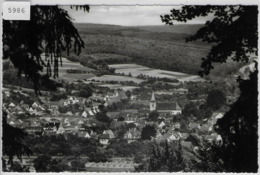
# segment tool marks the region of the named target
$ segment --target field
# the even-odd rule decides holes
[[[83,74],[65,74],[62,76],[62,80],[63,79],[66,81],[72,82],[74,81],[81,80],[85,80],[90,78],[95,77],[95,75],[90,73],[89,74],[87,73]]]
[[[98,86],[103,87],[108,87],[110,89],[120,89],[126,91],[130,90],[130,91],[134,89],[138,88],[140,87],[134,86],[126,86],[118,84],[102,84]]]
[[[108,82],[129,82],[131,81],[136,83],[139,84],[145,81],[146,80],[138,79],[140,78],[130,77],[123,76],[111,75],[104,75],[100,77],[95,77],[87,79],[90,81]]]
[[[163,78],[176,79],[182,82],[191,81],[203,81],[205,80],[196,75],[191,75],[183,73],[170,71],[162,70],[158,69],[154,69],[139,65],[135,64],[115,64],[113,65],[109,65],[109,67],[117,69],[114,71],[117,73],[123,73],[126,75],[130,74],[134,77],[136,77],[142,74],[143,75],[151,77]]]
[[[80,80],[88,79],[95,76],[94,74],[91,74],[97,70],[91,69],[93,68],[86,67],[77,62],[73,62],[64,57],[62,57],[62,66],[59,65],[59,77],[58,79],[66,81],[71,82],[75,81]],[[80,70],[85,72],[87,73],[67,73],[67,70]],[[44,74],[47,71],[45,67]],[[45,60],[44,57],[43,60]],[[53,70],[53,67],[52,68]]]

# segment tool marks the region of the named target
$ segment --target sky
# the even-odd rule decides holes
[[[170,10],[174,8],[176,9],[180,9],[180,6],[90,6],[90,10],[89,13],[80,10],[76,11],[77,10],[71,10],[70,7],[66,6],[65,9],[68,10],[69,14],[74,20],[75,23],[84,23],[107,24],[116,25],[129,26],[152,25],[165,25],[161,21],[160,15],[170,14]],[[206,18],[201,17],[192,20],[187,23],[190,24],[204,24],[206,20],[210,19],[211,17]],[[178,22],[175,22],[175,24],[182,24]]]

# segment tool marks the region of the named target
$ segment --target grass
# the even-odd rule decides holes
[[[198,76],[194,75],[191,75],[183,73],[177,72],[154,69],[139,65],[135,64],[118,64],[114,65],[109,65],[109,67],[117,69],[114,71],[117,73],[123,73],[127,75],[130,74],[135,77],[136,77],[142,74],[150,77],[166,78],[173,79],[177,79],[180,81],[204,81],[203,79]]]
[[[102,75],[104,76],[98,77],[89,78],[89,80],[93,80],[103,82],[107,82],[111,81],[118,82],[128,82],[132,81],[138,84],[139,84],[145,80],[143,80],[138,78],[132,77],[123,76],[111,75]]]
[[[65,74],[61,77],[65,78],[69,78],[77,80],[83,80],[95,77],[95,75],[93,74]]]

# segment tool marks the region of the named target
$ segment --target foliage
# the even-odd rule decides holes
[[[222,154],[226,154],[224,152],[219,145],[219,143],[215,142],[215,141],[211,143],[207,141],[203,141],[202,143],[199,143],[198,149],[195,151],[194,156],[195,158],[191,161],[193,162],[192,166],[192,170],[196,172],[225,172],[226,169],[223,167],[223,163]]]
[[[230,110],[218,121],[214,129],[220,134],[223,139],[223,144],[222,149],[225,150],[225,154],[223,154],[224,166],[228,171],[235,172],[257,172],[258,166],[257,162],[258,158],[257,154],[258,150],[258,133],[257,135],[258,127],[258,103],[257,99],[258,95],[257,87],[258,83],[257,76],[258,72],[257,70],[250,74],[250,79],[246,80],[239,80],[241,94],[237,101],[232,105]]]
[[[107,113],[101,112],[100,112],[96,114],[96,119],[100,121],[100,122],[109,123],[111,122],[111,119],[105,114]]]
[[[206,16],[209,14],[213,14],[214,16],[213,20],[206,22],[204,27],[199,29],[196,34],[186,39],[186,41],[193,41],[201,39],[203,41],[210,43],[217,43],[211,49],[206,58],[203,57],[201,67],[204,69],[199,73],[202,75],[206,75],[210,73],[210,70],[214,68],[213,65],[214,62],[225,63],[229,57],[236,61],[248,61],[249,59],[248,54],[252,53],[257,55],[258,31],[257,33],[258,22],[257,15],[258,13],[257,6],[244,6],[240,5],[234,6],[183,6],[181,10],[177,10],[173,9],[170,15],[161,16],[162,22],[172,25],[174,20],[184,22],[195,18],[201,16]]]
[[[187,118],[191,117],[195,117],[196,118],[200,116],[200,112],[198,108],[193,102],[188,102],[190,103],[186,104],[183,110],[183,115]]]
[[[149,115],[149,120],[152,121],[156,122],[158,120],[159,114],[157,111],[152,111]]]
[[[208,93],[208,95],[206,101],[206,105],[214,111],[214,110],[218,110],[221,107],[226,104],[226,97],[224,93],[220,90],[216,89],[212,90]]]
[[[89,158],[90,158],[89,161],[92,162],[107,162],[108,159],[107,158],[106,154],[98,152],[94,153],[95,152],[91,152]]]
[[[79,160],[75,159],[77,160],[74,160],[70,162],[71,166],[70,172],[71,171],[76,172],[80,170],[85,170],[85,165],[83,161]]]
[[[193,36],[187,39],[187,41],[192,41],[200,39],[203,41],[214,44],[211,49],[206,58],[203,58],[201,66],[203,69],[200,73],[203,75],[208,75],[213,68],[213,63],[224,63],[230,58],[236,61],[250,61],[250,55],[257,55],[258,49],[258,18],[258,6],[244,6],[240,5],[234,6],[211,6],[183,6],[181,10],[172,9],[170,15],[161,16],[163,22],[167,24],[173,24],[173,20],[185,22],[199,16],[206,16],[211,13],[215,16],[211,21],[207,21],[204,27],[203,27]],[[222,170],[230,172],[257,172],[258,167],[257,160],[257,141],[258,137],[257,132],[258,128],[257,121],[257,98],[258,94],[257,89],[257,70],[256,70],[250,74],[250,79],[246,80],[238,79],[241,93],[237,101],[232,105],[230,110],[224,115],[224,117],[218,120],[215,129],[221,136],[223,140],[223,143],[218,152],[210,155],[218,160],[219,156],[223,162]],[[209,164],[214,164],[204,171],[214,171],[218,165],[218,161],[210,161]]]
[[[147,162],[145,163],[140,165],[136,170],[142,172],[142,171],[157,172],[179,172],[184,170],[185,169],[185,165],[183,155],[182,149],[180,143],[172,143],[170,144],[166,141],[164,146],[162,147],[157,144],[154,144],[153,147],[152,152]],[[149,165],[144,165],[147,164]],[[148,169],[143,169],[146,168]]]
[[[53,94],[51,98],[50,97],[50,101],[58,101],[62,99],[67,99],[68,98],[66,93],[62,93],[58,94]]]
[[[16,104],[16,103],[20,103],[23,102],[25,104],[32,105],[36,100],[37,104],[38,102],[41,103],[43,103],[39,100],[41,99],[35,99],[31,97],[33,96],[27,96],[23,94],[20,92],[10,91],[10,96],[8,98],[4,96],[3,98],[4,102],[8,104],[12,102]]]
[[[66,51],[68,55],[73,46],[74,53],[78,54],[81,52],[81,48],[84,47],[84,43],[73,24],[70,17],[67,12],[67,11],[57,6],[33,6],[31,9],[31,19],[28,21],[15,21],[3,20],[3,58],[5,59],[9,58],[18,70],[18,75],[23,74],[34,83],[34,89],[36,94],[40,94],[38,81],[43,78],[38,72],[43,70],[43,67],[47,67],[47,76],[45,76],[47,82],[49,81],[49,77],[52,73],[51,68],[51,63],[53,66],[53,76],[58,77],[58,68],[59,64],[62,64],[61,53],[62,51]],[[41,53],[50,54],[49,59],[44,62],[41,56]],[[84,11],[88,11],[90,6],[81,6]]]
[[[85,88],[84,90],[80,90],[79,95],[81,97],[87,98],[91,96],[92,94],[92,90],[91,89],[87,89],[87,91]]]
[[[39,156],[35,159],[33,161],[35,169],[38,172],[61,172],[65,169],[62,168],[61,161],[55,160],[57,159],[52,159],[51,156],[45,155],[41,155]]]
[[[8,164],[11,164],[11,168],[13,165],[13,157],[16,156],[20,159],[22,158],[22,155],[26,155],[28,156],[32,154],[31,151],[28,146],[24,144],[24,139],[27,134],[25,131],[19,128],[16,128],[12,126],[7,123],[7,113],[4,111],[3,110],[2,117],[3,132],[2,141],[2,146],[3,155],[8,155],[9,157]]]
[[[150,125],[146,125],[143,129],[142,127],[141,136],[142,140],[151,140],[153,136],[154,137],[156,135],[156,131],[155,126]]]
[[[213,110],[206,105],[204,104],[203,104],[199,106],[200,114],[201,117],[199,118],[203,119],[211,117],[213,113]]]

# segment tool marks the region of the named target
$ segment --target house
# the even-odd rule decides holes
[[[62,123],[61,122],[58,128],[57,133],[57,134],[61,134],[65,133],[65,130]]]
[[[180,137],[178,133],[172,133],[167,139],[168,142],[176,141],[180,139]]]
[[[201,124],[200,131],[205,132],[207,133],[212,131],[213,130],[212,126],[211,126],[208,124],[203,124],[202,126]]]
[[[38,105],[35,101],[32,105],[32,107],[35,107],[33,108],[38,107]]]
[[[159,133],[158,137],[154,138],[155,141],[159,143],[166,142],[167,140],[171,135],[172,134],[166,133],[162,135],[160,134]]]
[[[131,128],[133,129],[129,129],[129,131],[127,131],[124,135],[124,139],[126,139],[128,143],[129,143],[139,140],[141,137],[141,132],[135,128]]]
[[[78,133],[78,137],[83,138],[91,138],[90,134],[86,131],[79,131]]]
[[[69,111],[64,115],[72,116],[74,114],[70,111]]]
[[[190,122],[188,126],[190,130],[196,129],[200,129],[201,128],[200,124],[195,122],[191,122],[191,124]]]
[[[109,139],[109,135],[107,134],[103,134],[99,135],[99,142],[103,145],[108,145]]]
[[[70,133],[78,133],[79,129],[79,127],[78,126],[74,124],[70,124],[69,126],[64,126],[64,128],[65,132]]]
[[[81,116],[86,118],[88,115],[86,111],[83,111],[82,115]]]
[[[136,117],[138,116],[131,113],[127,113],[123,115],[125,119],[125,121],[128,125],[128,123],[133,123],[137,122],[138,117]]]
[[[210,142],[216,141],[217,143],[222,144],[223,141],[221,136],[215,133],[214,133],[210,135],[207,135],[203,138],[206,140]]]
[[[43,130],[41,129],[44,129],[40,126],[32,126],[30,127],[26,127],[26,132],[28,132],[30,134],[40,133],[40,136]]]
[[[112,119],[113,119],[117,118],[120,113],[121,112],[108,112],[106,113],[109,118]]]
[[[182,140],[184,140],[188,138],[189,134],[187,133],[180,133],[179,131],[179,135]]]
[[[159,113],[170,113],[168,114],[175,115],[180,114],[182,113],[182,109],[180,107],[177,102],[157,102],[155,98],[154,92],[153,91],[152,96],[150,102],[150,112],[153,111],[157,111]]]
[[[53,122],[49,122],[44,125],[43,130],[48,131],[50,131],[57,132],[58,128],[60,124],[61,123]]]
[[[164,127],[165,126],[167,125],[162,121],[158,126],[159,129],[160,127],[160,129]]]
[[[125,127],[126,125],[127,124],[123,121],[118,121],[114,120],[110,123],[110,127],[108,128],[113,129],[119,129],[121,127]]]
[[[223,117],[224,116],[223,113],[215,112],[214,112],[211,117],[208,121],[208,124],[212,126],[216,124],[217,120]]]
[[[9,106],[11,108],[15,107],[16,105],[14,103],[10,103]]]
[[[104,129],[103,134],[105,134],[109,135],[109,139],[114,139],[115,137],[115,136],[112,130],[105,130]]]

